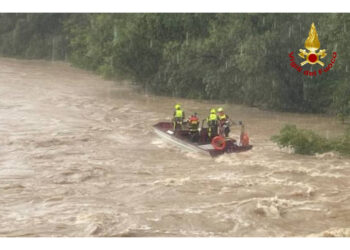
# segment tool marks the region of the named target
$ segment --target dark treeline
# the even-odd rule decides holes
[[[0,14],[0,54],[4,56],[58,60],[67,60],[76,66],[97,72],[107,77],[125,77],[146,90],[156,94],[203,99],[216,99],[224,101],[286,111],[311,112],[331,112],[343,117],[350,114],[350,85],[348,81],[349,45],[350,14],[320,14],[315,14]],[[290,67],[288,54],[293,51],[297,61],[303,61],[297,55],[299,49],[303,49],[312,22],[315,23],[322,49],[326,49],[328,55],[322,60],[326,65],[330,62],[333,50],[338,53],[334,68],[320,76],[308,77]],[[318,70],[320,66],[314,65],[311,70]],[[310,65],[305,65],[304,69],[310,69]]]

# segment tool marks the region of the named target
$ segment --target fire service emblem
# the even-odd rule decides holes
[[[324,67],[324,63],[319,60],[320,58],[324,58],[327,54],[325,49],[321,50],[317,53],[316,52],[320,47],[320,43],[319,41],[317,32],[314,23],[312,23],[308,38],[306,39],[305,44],[305,48],[309,50],[309,52],[305,51],[307,50],[302,49],[298,50],[300,51],[299,55],[302,59],[307,59],[301,63],[301,67],[302,66],[308,63],[311,64],[315,64],[317,63]]]
[[[302,49],[299,50],[299,56],[305,60],[298,65],[295,61],[294,52],[289,53],[289,56],[291,63],[289,64],[299,72],[301,72],[304,65],[309,64],[311,65],[318,64],[323,67],[325,64],[320,60],[328,56],[325,49],[318,50],[320,49],[320,43],[316,29],[315,25],[316,24],[312,23],[308,36],[305,42],[305,48],[308,50]],[[333,51],[331,61],[326,67],[318,69],[318,75],[320,75],[324,72],[326,72],[333,67],[337,53]],[[304,70],[302,74],[309,76],[317,76],[317,71]]]

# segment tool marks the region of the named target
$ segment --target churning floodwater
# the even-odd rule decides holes
[[[292,123],[302,128],[310,128],[325,136],[333,137],[342,134],[344,127],[333,118],[325,116],[270,112],[242,106],[179,99],[139,94],[126,84],[104,80],[97,76],[62,63],[5,59],[0,59],[0,236],[336,236],[350,236],[350,159],[331,153],[313,156],[303,156],[281,149],[270,141],[270,136],[277,133],[284,124]],[[254,147],[251,151],[212,158],[205,155],[186,152],[158,138],[152,130],[152,124],[171,118],[173,107],[176,102],[181,102],[187,116],[196,110],[203,120],[211,107],[223,106],[231,118],[244,121]],[[232,136],[239,136],[239,128],[232,127]]]

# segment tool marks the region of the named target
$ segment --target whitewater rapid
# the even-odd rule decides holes
[[[71,67],[64,63],[7,59],[1,58],[0,63],[0,236],[350,236],[350,160],[333,153],[311,156],[296,155],[289,151],[280,149],[269,140],[285,123],[293,123],[299,127],[312,129],[325,136],[333,137],[342,134],[344,127],[331,117],[323,116],[272,112],[236,105],[162,97],[140,94],[125,82],[107,81],[91,73]],[[245,121],[254,149],[240,154],[224,155],[214,159],[208,156],[186,152],[158,138],[152,130],[152,125],[160,121],[170,119],[176,102],[181,102],[188,116],[195,110],[203,120],[211,107],[223,106],[231,118]],[[239,127],[232,129],[232,135],[238,137]]]

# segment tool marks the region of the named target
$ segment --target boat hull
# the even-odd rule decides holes
[[[225,153],[234,153],[246,151],[252,149],[252,145],[245,146],[241,146],[237,145],[236,140],[230,138],[226,138],[226,146],[224,149],[220,150],[215,149],[210,143],[207,137],[207,129],[203,127],[199,134],[199,138],[196,142],[192,141],[190,135],[190,131],[186,130],[186,129],[174,132],[173,130],[173,126],[171,122],[160,122],[152,126],[155,133],[159,136],[169,142],[187,151],[200,153],[207,154],[211,155],[213,157],[221,155]]]

